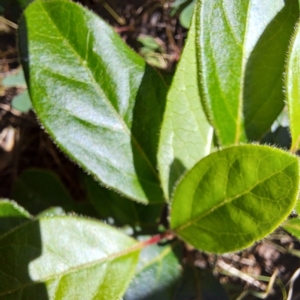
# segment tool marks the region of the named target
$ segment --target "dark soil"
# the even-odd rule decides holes
[[[264,292],[267,288],[267,284],[260,276],[265,276],[268,280],[272,275],[276,276],[276,280],[266,299],[273,300],[285,299],[282,291],[289,291],[289,281],[300,266],[300,246],[299,242],[282,230],[278,231],[268,238],[252,247],[241,252],[220,256],[214,256],[192,251],[196,265],[202,268],[212,268],[222,284],[232,287],[228,290],[231,295],[239,295],[242,290],[257,291]],[[0,198],[12,198],[11,190],[14,182],[23,170],[34,167],[49,169],[55,172],[62,180],[76,201],[82,201],[85,197],[84,192],[79,183],[78,177],[78,167],[62,154],[51,141],[46,133],[40,129],[34,113],[23,114],[11,108],[11,99],[21,91],[15,88],[0,89],[0,133],[6,128],[14,128],[13,148],[7,152],[3,146],[3,141],[0,141]],[[140,35],[149,35],[159,40],[165,52],[166,70],[172,73],[180,56],[186,35],[186,30],[179,25],[178,16],[170,17],[171,1],[163,0],[138,0],[130,1],[112,0],[107,2],[111,8],[118,16],[114,16],[105,8],[100,0],[82,0],[81,3],[94,11],[108,21],[129,45],[138,52],[141,46],[137,39]],[[19,66],[16,42],[16,30],[8,26],[2,26],[0,32],[0,78],[10,74]],[[294,283],[293,300],[300,299],[300,279]],[[239,299],[259,299],[254,296],[249,295]]]

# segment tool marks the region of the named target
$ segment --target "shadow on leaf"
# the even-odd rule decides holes
[[[4,218],[0,218],[0,245],[0,299],[6,300],[25,299],[38,299],[45,300],[49,299],[46,287],[43,283],[34,281],[33,277],[38,275],[38,268],[33,269],[31,263],[42,255],[42,245],[39,221],[29,221],[26,218],[6,217]]]
[[[135,170],[145,194],[151,203],[163,202],[163,193],[160,187],[159,179],[157,169],[157,152],[159,139],[159,135],[163,118],[165,108],[167,88],[160,74],[151,67],[146,64],[143,78],[140,85],[136,98],[133,113],[133,119],[131,132],[134,139],[131,140],[134,162]],[[152,172],[151,173],[145,169],[145,162],[141,161],[141,159],[146,160]]]
[[[285,61],[286,55],[290,41],[290,37],[294,30],[294,27],[298,19],[298,0],[286,0],[282,8],[268,25],[253,49],[247,63],[246,68],[244,87],[244,100],[243,113],[245,117],[245,129],[249,140],[258,140],[266,133],[281,111],[284,105],[283,79],[283,75],[285,71]]]

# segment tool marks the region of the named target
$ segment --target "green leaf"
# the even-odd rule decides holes
[[[26,9],[19,26],[19,44],[21,56],[34,108],[43,125],[61,149],[82,167],[92,174],[106,186],[117,190],[128,197],[144,203],[156,203],[163,202],[163,196],[156,168],[156,156],[158,144],[158,138],[164,107],[166,87],[160,75],[154,70],[146,65],[142,58],[128,47],[109,25],[79,5],[68,1],[45,1],[37,0]]]
[[[155,204],[146,206],[129,200],[112,191],[100,186],[98,182],[94,181],[92,177],[83,173],[82,178],[83,185],[87,193],[87,196],[89,200],[94,206],[99,214],[102,218],[107,219],[112,218],[115,224],[119,226],[126,225],[138,226],[147,227],[156,227],[159,220],[162,212],[163,204]]]
[[[181,25],[185,28],[190,28],[192,18],[194,9],[195,7],[196,2],[195,0],[193,1],[183,9],[180,15],[179,20]]]
[[[30,109],[32,109],[32,105],[30,99],[28,91],[26,90],[17,96],[13,98],[12,103],[11,103],[13,108],[21,112],[25,113],[29,112]]]
[[[47,209],[44,210],[37,215],[36,214],[36,218],[49,217],[58,216],[62,216],[66,215],[66,213],[61,207],[57,206],[55,207],[51,207]]]
[[[209,118],[215,129],[222,145],[228,145],[242,141],[259,139],[269,128],[282,109],[284,104],[283,86],[282,77],[284,72],[285,58],[290,37],[298,17],[299,13],[297,0],[275,0],[271,2],[267,0],[249,0],[245,1],[235,0],[218,0],[214,1],[200,1],[197,16],[199,50],[198,50],[201,80],[202,100]]]
[[[24,69],[20,68],[16,72],[12,74],[5,77],[2,81],[2,85],[6,87],[17,87],[26,88],[26,83],[24,75],[23,70]]]
[[[210,152],[212,137],[212,129],[207,120],[202,108],[198,87],[198,75],[196,61],[195,36],[195,20],[193,20],[188,36],[187,41],[171,85],[167,98],[166,108],[163,122],[161,132],[158,155],[159,168],[162,184],[166,198],[169,199],[175,184],[185,171],[193,167],[195,163]]]
[[[176,289],[175,290],[174,295],[172,299],[176,300],[197,299],[206,300],[201,297],[201,284],[200,277],[198,271],[198,269],[194,266],[188,265],[188,264],[184,266],[183,272],[181,278],[178,280]]]
[[[5,199],[0,199],[0,236],[18,226],[26,222],[31,218],[30,214],[21,207],[17,205],[14,201],[10,201]]]
[[[208,252],[221,253],[238,250],[246,247],[270,233],[287,217],[295,205],[299,187],[299,163],[297,157],[278,149],[265,146],[251,145],[240,145],[231,147],[214,153],[201,160],[192,170],[188,172],[179,184],[175,191],[171,211],[171,228],[183,239],[197,248]]]
[[[154,245],[143,249],[141,253],[135,276],[129,286],[123,300],[177,300],[196,299],[207,300],[211,299],[218,300],[224,300],[228,298],[217,279],[207,270],[203,271],[193,266],[185,265],[183,271],[181,266],[182,256],[182,245],[177,242],[164,246]]]
[[[288,106],[289,112],[290,128],[292,140],[291,150],[294,151],[298,150],[300,147],[300,110],[299,105],[300,89],[299,78],[300,72],[299,68],[300,62],[300,53],[299,55],[300,47],[300,35],[299,31],[300,25],[298,22],[298,24],[290,45],[289,54],[287,65],[286,76],[286,95]]]
[[[0,299],[10,300],[19,299],[80,299],[84,300],[93,299],[109,300],[121,298],[134,274],[135,268],[138,260],[139,252],[136,241],[128,237],[117,230],[104,224],[88,219],[72,217],[55,217],[51,218],[44,218],[27,223],[0,238]]]
[[[200,299],[203,300],[228,300],[228,297],[224,291],[224,290],[219,282],[213,275],[210,270],[202,270],[194,266],[187,265],[184,269],[181,280],[180,280],[174,296],[173,295],[172,300]]]
[[[10,87],[27,88],[23,70],[22,68],[19,68],[16,73],[14,73],[6,77],[2,80],[2,86],[6,87]],[[12,103],[12,107],[15,109],[25,113],[29,111],[32,107],[28,91],[26,90],[25,90],[15,97],[13,98]]]
[[[178,242],[165,246],[153,245],[146,248],[141,252],[140,259],[136,271],[135,276],[129,286],[124,297],[124,300],[162,300],[173,299],[172,295],[177,282],[181,275],[181,268],[180,264],[182,252],[182,247]]]
[[[158,52],[154,52],[154,51],[145,47],[141,47],[143,48],[140,48],[139,52],[141,55],[149,65],[162,69],[166,69],[167,67],[167,63],[165,59],[163,54]]]
[[[176,0],[172,3],[171,4],[172,9],[171,14],[172,16],[179,10],[181,6],[186,5],[187,5],[192,1],[194,0]]]
[[[53,172],[45,170],[33,169],[28,169],[21,174],[19,178],[15,182],[12,191],[13,198],[21,205],[34,215],[50,207],[61,206],[64,210],[68,211],[72,210],[73,203],[72,199],[70,195],[60,180]]]
[[[300,203],[299,198],[298,196],[298,200],[296,204],[295,208],[294,208],[298,215],[300,215]]]
[[[153,51],[157,50],[161,50],[161,47],[156,40],[156,39],[151,36],[147,35],[140,35],[139,37],[138,35],[137,41],[141,43],[146,48]]]
[[[283,228],[298,239],[300,239],[300,219],[296,218],[294,219],[286,220],[283,225]]]

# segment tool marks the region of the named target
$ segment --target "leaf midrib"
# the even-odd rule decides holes
[[[32,281],[25,284],[19,286],[15,288],[4,292],[5,293],[0,293],[0,296],[6,295],[23,289],[40,283],[44,283],[52,279],[53,279],[74,273],[74,272],[89,268],[98,265],[103,264],[101,263],[112,261],[128,254],[134,253],[139,251],[145,246],[143,242],[136,243],[128,248],[118,252],[110,254],[105,257],[90,262],[79,264],[73,267],[72,267],[65,271],[56,273],[40,279],[40,280],[36,281]],[[32,220],[31,223],[35,222],[40,220]],[[26,225],[28,225],[28,222],[26,222]],[[23,225],[19,226],[20,227]]]
[[[237,143],[240,141],[241,133],[241,127],[242,125],[245,132],[244,125],[240,123],[242,123],[243,115],[242,117],[243,111],[243,99],[245,83],[245,73],[246,63],[245,59],[246,53],[245,45],[248,33],[249,23],[249,17],[251,9],[251,0],[249,0],[247,7],[247,15],[245,25],[245,29],[243,42],[242,53],[241,70],[240,87],[239,102],[238,106],[237,127],[235,139],[235,143]]]
[[[187,227],[192,226],[193,224],[198,222],[203,218],[212,213],[218,209],[243,196],[249,193],[258,185],[262,183],[270,178],[275,175],[280,173],[287,168],[292,165],[296,163],[294,162],[291,163],[283,167],[282,169],[275,172],[261,180],[256,182],[254,185],[245,191],[239,194],[227,199],[225,199],[220,203],[212,208],[204,212],[195,218],[180,226],[172,229],[177,232],[184,230]]]
[[[240,44],[234,34],[229,21],[226,10],[223,4],[224,4],[223,0],[221,0],[223,13],[224,13],[225,19],[230,32],[236,42],[237,46],[241,48],[242,55],[241,62],[241,66],[240,81],[238,105],[236,124],[236,129],[234,142],[235,144],[239,142],[240,140],[241,134],[242,118],[243,106],[244,84],[244,75],[245,71],[246,63],[245,59],[246,53],[245,45],[247,37],[249,24],[249,17],[251,9],[251,0],[248,1],[247,6],[247,14],[246,18],[244,35],[243,39],[242,44]]]

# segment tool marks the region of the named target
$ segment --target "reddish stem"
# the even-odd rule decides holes
[[[156,235],[145,241],[141,242],[142,245],[141,246],[145,247],[150,246],[150,245],[159,243],[161,240],[166,239],[170,240],[174,238],[174,233],[171,231],[166,231],[166,232]]]

